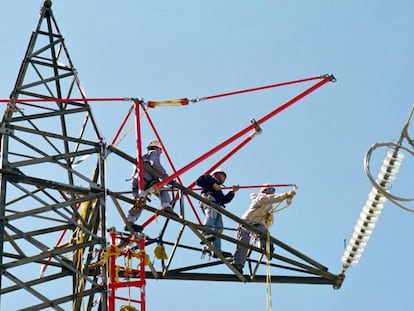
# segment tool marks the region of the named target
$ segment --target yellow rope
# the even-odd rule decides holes
[[[119,273],[120,269],[119,265],[116,265],[115,268],[115,282],[119,282]]]
[[[124,260],[125,264],[125,276],[128,276],[132,275],[132,257],[130,256],[125,256]]]
[[[150,264],[150,260],[148,254],[147,256],[145,250],[134,252],[132,250],[131,255],[131,256],[138,259],[141,259],[141,254],[144,254],[145,256],[145,265],[149,265]]]
[[[82,202],[78,210],[80,217],[78,221],[79,224],[82,224],[82,221],[85,221],[89,210],[96,204],[96,200],[92,200],[88,201]],[[75,267],[78,271],[83,271],[83,269],[87,269],[84,264],[84,249],[79,249],[73,252],[72,255],[74,259]],[[79,229],[77,226],[73,231],[72,235],[72,239],[69,243],[80,244],[84,242],[86,236],[84,232]],[[76,288],[76,292],[81,292],[85,289],[86,283],[85,279],[76,274],[76,282],[77,286]],[[93,173],[96,174],[96,172]]]
[[[266,283],[267,287],[266,296],[266,301],[267,311],[272,311],[272,305],[271,282],[272,284],[271,277],[271,267],[270,263],[272,254],[271,253],[270,229],[273,224],[274,218],[274,214],[288,207],[291,203],[291,198],[287,198],[286,206],[279,208],[280,204],[284,201],[279,202],[275,207],[270,209],[267,216],[265,220],[267,238],[266,236],[266,255],[267,259],[266,266]]]
[[[267,231],[266,234],[267,234],[266,241],[266,255],[267,259],[266,264],[266,284],[267,288],[266,291],[266,309],[267,311],[271,311],[272,309],[272,304],[271,283],[271,268],[270,263],[272,254],[271,253],[270,231],[270,228],[273,223],[273,212],[269,212],[269,213],[266,218],[265,222]]]
[[[141,255],[144,254],[145,256],[145,265],[149,265],[150,261],[149,256],[145,255],[145,250],[135,252],[133,251],[128,252],[128,256],[125,256],[125,272],[129,274],[129,273],[132,274],[132,259],[134,258],[141,259]],[[131,305],[131,289],[132,288],[128,287],[128,301],[129,305],[125,305],[121,306],[120,311],[138,311],[138,309]],[[117,274],[118,276],[118,272],[117,270]]]
[[[117,256],[121,255],[122,251],[121,249],[115,246],[114,247],[114,252],[111,251],[111,246],[108,246],[105,251],[102,252],[102,257],[97,263],[97,265],[103,265],[108,261],[111,256]],[[145,250],[134,252],[132,251],[128,254],[132,257],[139,259],[141,258],[141,253],[145,254]],[[145,265],[149,265],[150,264],[150,260],[148,255],[145,255]]]

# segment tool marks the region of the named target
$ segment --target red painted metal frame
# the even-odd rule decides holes
[[[249,142],[251,141],[257,132],[255,132],[251,134],[244,140],[227,154],[209,169],[203,174],[208,174],[213,171],[221,165],[226,161]],[[144,228],[159,216],[156,214],[154,214],[148,218],[141,226]],[[189,202],[191,203],[192,209],[200,225],[202,223],[199,217],[197,212],[188,196],[187,197]],[[196,182],[197,181],[193,181],[187,188],[191,188],[195,186]]]
[[[299,94],[293,98],[264,116],[258,120],[237,133],[212,149],[199,157],[174,173],[170,175],[149,189],[145,190],[145,194],[149,193],[162,187],[200,163],[241,137],[258,126],[267,121],[300,100],[327,83],[334,80],[334,77],[330,75],[326,75],[307,79],[303,79],[301,82],[318,79],[322,79],[320,81]],[[145,221],[142,225],[144,228],[152,222],[158,215],[153,215]],[[227,94],[222,94],[223,97]]]
[[[111,239],[111,243],[110,247],[111,255],[109,258],[109,280],[107,287],[109,292],[108,297],[108,304],[107,306],[109,311],[117,311],[115,310],[117,300],[136,303],[140,305],[140,311],[146,311],[145,290],[146,283],[145,272],[146,257],[145,248],[145,238],[138,238],[128,237],[129,242],[133,242],[138,244],[140,252],[139,255],[139,268],[131,271],[138,275],[138,280],[130,281],[118,281],[116,261],[118,256],[116,253],[116,243],[118,239],[120,239],[119,233],[115,232],[111,232],[110,235]],[[136,287],[140,288],[140,299],[132,299],[116,295],[116,290],[128,287]],[[132,249],[122,250],[120,255],[131,258]]]
[[[169,176],[154,186],[155,188],[159,188],[167,184],[193,167],[198,164],[225,147],[250,131],[256,127],[256,124],[251,124],[242,130],[226,140],[206,153],[182,168],[175,173]],[[324,85],[331,80],[331,76],[327,76],[321,81],[309,88],[292,99],[274,110],[255,122],[260,125],[297,102],[317,89]]]
[[[120,134],[125,126],[125,125],[129,118],[131,114],[134,107],[135,106],[131,106],[131,107],[128,112],[121,124],[121,125],[114,137],[111,143],[111,146],[114,146],[119,137]]]
[[[147,110],[144,106],[143,108],[144,112],[151,127],[156,137],[163,147],[164,153],[174,173],[174,175],[177,171],[169,154],[157,131],[153,122]],[[186,196],[192,210],[199,224],[201,224],[201,220],[192,202],[188,196]],[[181,180],[180,176],[177,176],[177,181],[178,179],[179,183],[183,184],[182,180]]]
[[[139,193],[144,190],[144,182],[143,173],[144,168],[143,161],[139,161],[142,157],[142,144],[141,133],[140,114],[139,110],[141,102],[137,100],[134,100],[135,122],[136,145],[137,149],[136,160],[136,165],[138,169],[138,191]]]

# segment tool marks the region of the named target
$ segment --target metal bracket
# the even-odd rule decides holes
[[[259,124],[255,119],[251,119],[251,123],[255,125],[255,130],[257,134],[263,133],[262,132],[262,130]]]
[[[0,127],[0,134],[8,135],[12,135],[14,132],[14,130],[9,128],[4,127]]]

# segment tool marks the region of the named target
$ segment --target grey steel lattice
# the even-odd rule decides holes
[[[93,305],[92,301],[106,295],[101,285],[102,279],[88,275],[87,267],[92,260],[95,247],[106,248],[105,215],[105,181],[103,176],[105,148],[87,102],[83,101],[74,102],[64,101],[20,102],[16,104],[16,99],[85,98],[76,73],[51,10],[51,2],[45,0],[35,32],[33,32],[1,125],[1,188],[0,205],[1,255],[1,291],[2,303],[11,302],[6,299],[11,293],[25,301],[28,296],[35,298],[27,308],[36,309],[52,308],[57,310],[80,309],[84,299],[89,299],[88,305]],[[64,242],[57,246],[57,240],[66,233]],[[44,277],[38,276],[44,270]],[[20,301],[16,301],[13,305],[19,305]]]

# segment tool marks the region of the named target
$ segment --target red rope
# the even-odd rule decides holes
[[[283,86],[300,83],[307,82],[314,80],[326,78],[328,76],[317,76],[303,79],[295,80],[279,83],[246,89],[229,92],[213,95],[192,99],[189,101],[195,102],[229,96],[258,91]],[[109,101],[130,101],[134,98],[69,98],[65,99],[61,98],[44,98],[42,99],[15,99],[14,102],[16,103],[33,102],[76,102]],[[181,100],[183,105],[188,105],[188,99],[184,98],[179,100]],[[6,103],[10,102],[10,99],[0,99],[0,103]],[[150,107],[154,107],[153,103],[158,103],[153,101],[148,101],[147,104]]]
[[[280,83],[269,85],[253,88],[235,91],[219,94],[193,99],[190,101],[194,102],[213,99],[221,97],[236,95],[244,93],[252,92],[282,86],[299,83],[306,82],[314,80],[321,79],[321,76],[315,76],[317,77],[313,77],[304,79],[296,80]]]
[[[326,76],[318,78],[322,80],[301,93],[292,99],[263,117],[256,122],[247,127],[234,135],[206,153],[188,164],[173,174],[170,175],[158,183],[152,188],[158,189],[167,184],[171,181],[184,173],[204,160],[209,157],[251,130],[256,128],[257,124],[261,124],[263,123],[303,98],[333,79],[333,76]],[[144,228],[157,218],[158,214],[155,213],[141,225]]]
[[[254,135],[249,135],[248,137],[243,140],[243,141],[227,154],[220,160],[216,163],[208,170],[205,172],[204,173],[204,174],[208,174],[210,173],[220,166],[226,161],[233,155],[243,147],[249,142],[253,139]],[[196,185],[196,181],[194,181],[187,187],[190,189],[191,189]]]
[[[258,126],[254,123],[247,127],[226,140],[203,155],[188,164],[176,172],[177,173],[172,174],[154,186],[154,188],[160,188],[168,183],[174,179],[200,163],[226,146],[247,133],[251,130]],[[331,81],[332,77],[327,75],[323,80],[319,82],[314,85],[279,107],[274,110],[255,122],[260,125],[295,103],[330,81]]]
[[[125,125],[129,118],[131,114],[133,109],[134,109],[134,106],[132,105],[127,114],[122,122],[120,127],[114,137],[111,143],[111,146],[113,146],[116,142]]]
[[[111,101],[129,101],[132,99],[130,98],[65,98],[44,98],[42,99],[16,99],[12,100],[8,99],[0,99],[0,103],[7,103],[11,101],[15,102],[16,103],[23,103],[28,102],[26,103],[35,102],[33,103],[40,102],[60,102],[58,103],[65,102],[93,102],[100,101],[104,102]]]
[[[266,187],[296,187],[296,185],[294,184],[266,184]],[[265,185],[250,185],[248,186],[239,186],[239,189],[243,189],[260,188],[264,186]],[[232,186],[226,186],[220,188],[225,190],[227,189],[230,190],[232,189]],[[191,190],[196,191],[202,190],[202,188],[190,188]]]

